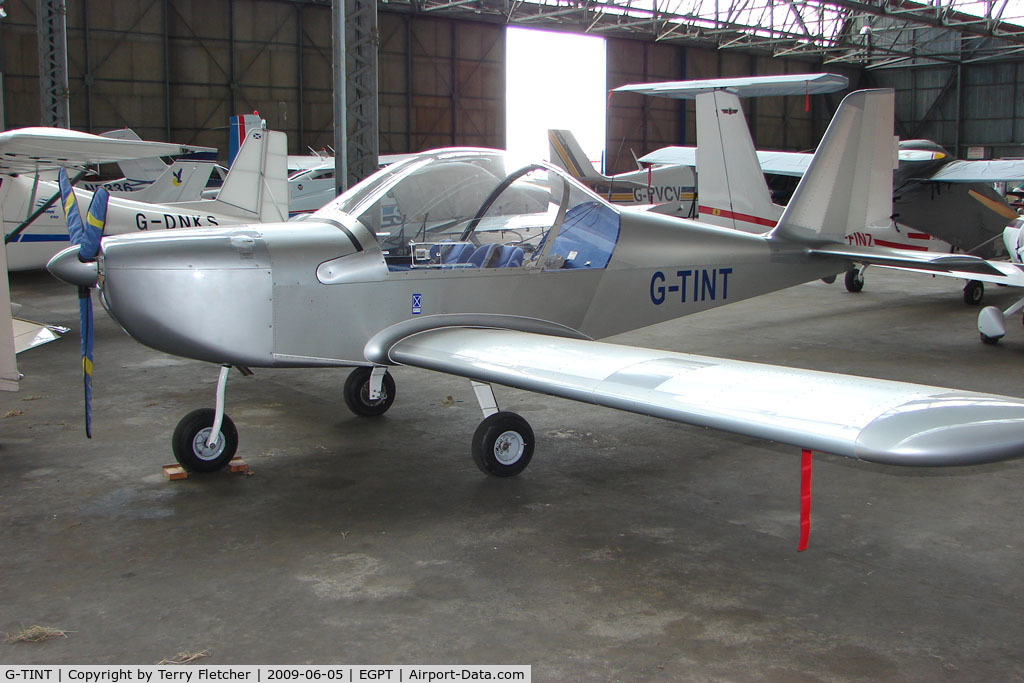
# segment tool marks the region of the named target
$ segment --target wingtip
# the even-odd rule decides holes
[[[920,466],[951,466],[983,464],[1024,457],[1024,400],[1009,397],[977,394],[969,392],[951,392],[907,402],[875,419],[862,430],[857,440],[855,457],[862,460],[886,464]]]

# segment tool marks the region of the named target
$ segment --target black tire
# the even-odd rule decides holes
[[[980,334],[980,338],[983,343],[989,345],[997,345],[1001,337],[991,337],[984,334]]]
[[[821,278],[822,282],[826,283],[827,284],[832,284],[836,281],[837,277],[838,276],[834,274],[827,277]]]
[[[845,286],[848,292],[855,293],[862,291],[865,283],[863,275],[858,268],[846,272],[844,280]]]
[[[384,375],[382,385],[382,394],[380,399],[372,402],[369,398],[369,385],[372,368],[366,367],[358,367],[351,372],[345,383],[343,392],[345,403],[354,414],[364,417],[373,417],[382,415],[393,405],[396,395],[396,384],[390,373]]]
[[[979,305],[983,299],[984,295],[984,283],[979,281],[972,280],[967,282],[963,290],[963,296],[965,304],[970,305]]]
[[[238,436],[236,427],[228,416],[224,415],[216,448],[210,449],[205,446],[214,420],[215,412],[213,408],[202,408],[188,414],[177,424],[172,437],[172,448],[177,462],[185,469],[194,472],[213,472],[226,466],[237,452]]]
[[[527,467],[532,457],[535,443],[533,430],[525,419],[517,414],[509,412],[498,412],[484,419],[475,431],[472,442],[472,455],[475,463],[485,474],[498,477],[509,477],[517,475]]]

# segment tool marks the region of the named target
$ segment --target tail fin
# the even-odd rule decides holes
[[[254,129],[249,131],[231,167],[217,196],[215,211],[252,218],[260,222],[284,221],[288,220],[287,149],[287,135],[282,132]]]
[[[771,237],[814,243],[841,242],[846,234],[870,225],[887,224],[892,213],[892,190],[893,170],[896,166],[896,139],[894,135],[894,95],[892,90],[866,90],[852,93],[843,100]]]
[[[213,162],[185,161],[180,160],[165,169],[163,173],[149,186],[133,194],[132,199],[149,203],[169,203],[189,201],[199,199],[208,182],[214,167]]]
[[[229,117],[229,136],[228,159],[228,167],[232,166],[245,141],[252,130],[258,130],[267,128],[265,122],[255,110],[252,114],[247,114],[237,115]]]
[[[696,98],[697,142],[696,162],[700,221],[744,231],[762,233],[774,228],[783,208],[773,204],[738,97],[730,92],[715,90],[698,94]]]
[[[157,157],[119,161],[118,165],[125,178],[132,181],[154,181],[164,173],[168,166],[161,158]],[[101,136],[112,139],[140,141],[140,137],[130,128],[123,128],[102,133]]]
[[[564,169],[577,179],[587,181],[608,180],[597,171],[585,154],[573,134],[567,130],[548,130],[550,159],[552,163]]]

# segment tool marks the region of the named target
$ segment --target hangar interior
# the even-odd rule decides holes
[[[897,133],[904,139],[927,138],[964,159],[969,151],[984,158],[1024,157],[1024,14],[1014,2],[954,0],[939,8],[907,2],[856,3],[826,0],[798,4],[773,0],[694,0],[664,3],[554,1],[546,2],[413,2],[379,2],[371,29],[350,21],[349,72],[377,69],[379,154],[402,153],[455,145],[504,148],[504,25],[590,33],[607,39],[607,85],[726,76],[831,71],[848,76],[852,87],[885,87],[897,90]],[[74,128],[94,133],[130,125],[145,139],[224,147],[222,129],[230,115],[258,110],[272,128],[287,132],[291,154],[333,146],[331,1],[325,0],[216,0],[66,3],[49,0],[8,0],[3,21],[4,127],[34,126],[47,119],[39,82],[47,60],[38,17],[51,12],[66,20],[67,90],[46,100],[62,102]],[[627,149],[639,156],[662,146],[694,143],[692,104],[621,93],[609,99],[606,150]],[[746,103],[755,143],[761,149],[808,150],[815,146],[843,93],[802,100],[798,98],[760,98]],[[633,169],[630,154],[610,155],[609,173]],[[358,61],[363,38],[377,47],[375,64]],[[359,17],[366,4],[348,0],[347,15]],[[538,69],[559,69],[550,57],[537,54]],[[348,129],[358,139],[355,116]]]

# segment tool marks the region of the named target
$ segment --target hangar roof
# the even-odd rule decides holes
[[[1003,60],[1024,61],[1024,4],[1018,0],[931,0],[925,3],[908,0],[381,0],[381,8],[495,21],[529,27],[582,31],[596,35],[646,37],[660,42],[705,44],[724,49],[762,50],[774,56],[806,55],[820,57],[826,63],[846,63],[868,68],[893,68]]]

